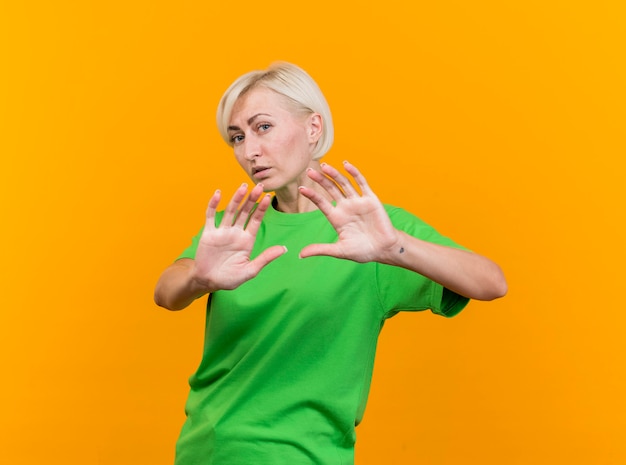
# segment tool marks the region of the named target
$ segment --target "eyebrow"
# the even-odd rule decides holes
[[[247,121],[248,126],[252,125],[252,124],[257,117],[261,116],[271,116],[271,115],[263,113],[258,113],[249,118]],[[227,130],[230,131],[236,131],[241,129],[237,126],[228,126]]]

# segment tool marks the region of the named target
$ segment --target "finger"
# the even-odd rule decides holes
[[[327,218],[331,214],[334,207],[327,199],[312,189],[308,188],[304,186],[300,186],[299,189],[300,193],[306,197],[314,203]]]
[[[350,181],[335,168],[329,165],[324,163],[321,167],[324,173],[329,176],[339,185],[343,192],[346,198],[350,198],[360,196]]]
[[[317,244],[311,244],[303,248],[299,254],[299,258],[305,258],[313,256],[329,256],[339,258],[344,258],[340,251],[337,243],[321,243]]]
[[[251,279],[257,275],[264,267],[274,260],[278,258],[284,254],[289,250],[284,246],[272,246],[265,250],[259,255],[248,263],[247,267],[249,275],[249,279]]]
[[[270,205],[272,200],[272,196],[270,194],[266,194],[260,201],[252,214],[249,219],[246,227],[246,231],[255,236],[259,228],[264,215]]]
[[[341,200],[345,198],[344,192],[341,190],[335,182],[323,174],[311,168],[307,169],[307,174],[309,178],[316,182],[328,192],[335,201]]]
[[[232,197],[224,211],[224,215],[221,224],[227,226],[232,226],[235,220],[238,210],[239,206],[245,197],[248,187],[246,183],[243,183],[235,192]]]
[[[215,220],[217,207],[220,201],[221,197],[221,192],[219,189],[215,191],[208,204],[206,212],[206,220],[205,229],[215,229]]]
[[[374,195],[373,191],[372,191],[367,182],[366,179],[356,167],[347,161],[344,161],[343,163],[346,170],[353,178],[361,190],[364,195]]]
[[[259,198],[263,193],[263,188],[262,184],[257,184],[252,190],[239,210],[239,211],[233,224],[244,229],[251,213],[256,205],[256,203]]]

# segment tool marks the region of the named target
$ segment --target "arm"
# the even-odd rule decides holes
[[[504,296],[507,291],[507,283],[499,266],[487,258],[475,253],[431,243],[415,238],[401,231],[397,231],[398,239],[394,247],[388,250],[383,263],[402,267],[419,273],[461,295],[475,300],[491,300]]]
[[[184,258],[177,261],[164,270],[159,279],[155,288],[154,299],[156,304],[170,310],[180,310],[185,308],[189,305],[196,299],[210,292],[209,289],[203,287],[191,278],[195,264],[193,259]]]
[[[383,206],[367,184],[366,180],[352,164],[345,163],[346,170],[354,178],[362,193],[358,193],[350,182],[334,168],[323,164],[322,173],[312,170],[308,171],[308,176],[322,186],[334,199],[336,206],[311,189],[300,187],[301,192],[318,206],[338,232],[339,240],[333,244],[313,244],[304,248],[300,254],[303,258],[315,255],[325,255],[362,262],[374,261],[404,268],[417,272],[459,294],[472,299],[491,300],[505,295],[507,291],[506,281],[498,265],[485,257],[469,252],[422,241],[394,228]]]
[[[248,187],[244,184],[235,193],[224,212],[220,226],[215,225],[216,209],[221,197],[221,192],[217,190],[209,202],[206,217],[206,223],[196,251],[195,259],[182,259],[169,266],[162,274],[157,283],[154,296],[156,304],[171,310],[183,309],[196,299],[206,294],[223,289],[233,289],[256,276],[262,268],[285,252],[285,247],[275,245],[265,250],[252,261],[250,257],[258,229],[271,200],[269,195],[262,196],[264,187],[259,184],[253,188],[244,202]]]

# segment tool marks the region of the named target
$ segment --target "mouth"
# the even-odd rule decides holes
[[[260,167],[253,167],[251,171],[253,177],[265,177],[265,175],[267,175],[270,168],[268,167],[258,166]]]

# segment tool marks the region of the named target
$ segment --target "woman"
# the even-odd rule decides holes
[[[203,357],[196,373],[191,377],[186,420],[177,444],[176,464],[263,465],[294,464],[350,464],[354,462],[355,427],[362,417],[370,384],[377,338],[385,319],[401,311],[429,310],[448,317],[460,312],[470,299],[490,300],[503,296],[508,288],[499,266],[486,258],[467,251],[404,210],[380,202],[356,167],[345,161],[344,168],[352,180],[319,160],[332,145],[333,129],[330,111],[321,91],[307,73],[292,64],[278,63],[265,70],[244,74],[229,87],[219,104],[217,118],[221,135],[234,151],[235,157],[255,185],[249,193],[245,183],[234,194],[223,212],[216,210],[222,196],[219,190],[210,198],[204,228],[193,240],[191,246],[163,273],[156,286],[155,302],[171,310],[183,309],[196,299],[208,294],[206,336]]]

